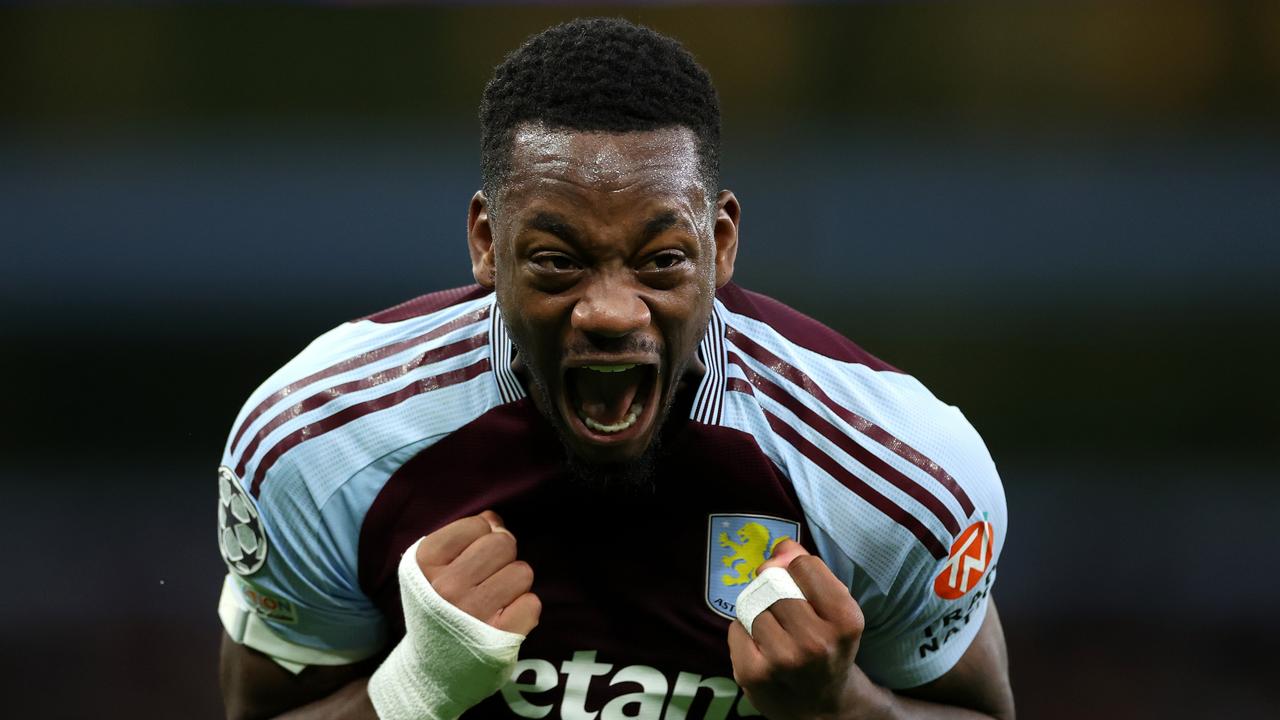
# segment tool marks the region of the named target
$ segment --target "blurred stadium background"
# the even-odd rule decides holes
[[[526,35],[572,14],[623,14],[680,37],[712,72],[724,100],[724,179],[745,205],[739,281],[804,309],[925,382],[982,430],[1005,478],[1012,526],[997,588],[1023,718],[1280,718],[1280,610],[1277,335],[1280,319],[1280,3],[1213,0],[1102,1],[1045,3],[992,2],[584,7],[188,3],[5,3],[0,9],[0,298],[7,416],[0,449],[6,588],[0,595],[0,680],[8,717],[218,718],[215,600],[223,572],[214,543],[214,468],[240,402],[266,375],[324,329],[427,290],[469,282],[463,235],[466,202],[478,183],[475,105],[491,67]]]

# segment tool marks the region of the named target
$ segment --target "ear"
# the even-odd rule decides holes
[[[722,287],[732,279],[738,246],[738,234],[740,215],[740,207],[735,195],[730,190],[723,190],[718,194],[716,211],[717,215],[714,228],[716,283],[717,288]]]
[[[473,276],[478,284],[491,289],[495,286],[496,269],[492,226],[490,222],[487,199],[481,191],[477,191],[471,199],[468,212],[467,229],[468,246],[472,265]]]

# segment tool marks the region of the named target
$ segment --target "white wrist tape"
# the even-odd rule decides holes
[[[455,607],[439,596],[418,567],[416,556],[419,540],[406,550],[398,569],[407,634],[372,676],[368,685],[368,693],[378,716],[384,720],[452,720],[499,689],[508,679],[525,636],[497,629]]]
[[[742,590],[737,599],[735,607],[736,616],[750,635],[754,621],[757,616],[779,600],[786,599],[807,599],[788,572],[783,568],[774,566],[763,571]]]

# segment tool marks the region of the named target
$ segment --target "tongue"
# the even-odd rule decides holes
[[[605,373],[584,369],[571,370],[573,388],[578,404],[577,408],[598,423],[609,425],[621,422],[627,415],[638,391],[642,377],[642,367],[636,367],[623,372]]]

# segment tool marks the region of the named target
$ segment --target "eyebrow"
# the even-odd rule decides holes
[[[528,223],[528,227],[550,234],[571,243],[580,244],[580,237],[576,230],[559,215],[545,212],[538,212]]]
[[[532,229],[547,233],[573,244],[581,244],[581,237],[577,230],[558,214],[547,212],[538,212],[528,221],[527,226]],[[641,233],[641,242],[647,242],[656,237],[667,230],[680,224],[680,218],[675,212],[665,211],[647,221]]]
[[[661,234],[663,232],[673,227],[679,223],[679,219],[675,213],[671,211],[668,211],[656,216],[647,222],[642,233],[642,241],[646,242]]]

